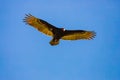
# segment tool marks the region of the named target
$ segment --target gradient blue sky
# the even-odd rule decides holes
[[[0,80],[120,80],[120,0],[0,0],[0,28]],[[80,40],[82,41],[65,41],[61,40],[60,44],[57,46],[49,46],[49,42],[51,38],[44,35],[33,28],[29,26],[24,24],[22,21],[26,13],[30,13],[35,16],[45,20],[58,27],[63,27],[67,29],[82,29],[94,31],[98,34],[94,40],[86,41]]]

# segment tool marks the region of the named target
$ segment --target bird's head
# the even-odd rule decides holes
[[[61,29],[64,33],[65,29],[65,28],[61,28]]]

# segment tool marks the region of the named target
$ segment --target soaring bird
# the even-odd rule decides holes
[[[38,18],[30,14],[26,14],[25,18],[23,19],[25,23],[26,23],[31,26],[35,28],[39,31],[49,36],[53,37],[51,41],[49,43],[53,46],[54,45],[58,45],[60,40],[60,39],[65,40],[89,40],[94,38],[96,34],[94,31],[80,30],[65,30],[64,28],[60,28],[56,27],[53,25],[44,20]]]

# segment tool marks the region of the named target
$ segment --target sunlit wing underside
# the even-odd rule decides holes
[[[91,31],[79,30],[67,30],[66,32],[65,30],[65,35],[61,38],[64,40],[75,40],[84,39],[89,40],[93,38],[94,38],[95,34],[96,36],[95,32]]]
[[[24,22],[25,22],[30,25],[37,29],[41,32],[49,36],[53,36],[53,32],[52,34],[51,29],[56,28],[54,26],[43,20],[39,19],[35,17],[30,14],[28,16],[27,14],[24,20]]]

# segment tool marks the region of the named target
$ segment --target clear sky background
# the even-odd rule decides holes
[[[0,80],[120,80],[120,0],[0,0],[0,57]],[[22,22],[22,18],[23,19],[28,12],[35,16],[42,19],[47,21],[52,24],[58,27],[63,27],[66,29],[80,29],[94,31],[98,34],[93,40],[66,41],[61,40],[60,44],[56,46],[51,46],[49,43],[51,37],[46,36],[35,29],[29,26]]]

